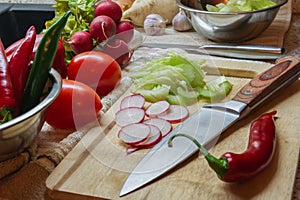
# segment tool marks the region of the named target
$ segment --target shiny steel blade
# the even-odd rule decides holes
[[[240,114],[248,106],[244,103],[232,100],[224,103],[212,104],[207,104],[197,111],[190,117],[178,126],[159,143],[152,148],[149,152],[139,163],[129,176],[124,184],[120,194],[122,196],[135,190],[155,179],[171,169],[188,158],[198,150],[197,147],[185,138],[179,138],[173,141],[173,145],[177,148],[169,148],[167,142],[171,136],[177,133],[183,133],[188,134],[196,138],[201,144],[206,146],[220,135],[224,130],[241,117]]]
[[[277,59],[285,55],[285,50],[286,49],[274,46],[258,45],[247,44],[243,45],[220,44],[193,45],[180,44],[160,43],[143,43],[139,46],[143,47],[158,48],[179,48],[184,50],[190,53],[196,54],[200,54],[217,56],[234,58],[249,59],[262,60]]]

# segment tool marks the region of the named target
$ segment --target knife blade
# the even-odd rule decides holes
[[[140,44],[140,47],[159,48],[164,48],[162,49],[171,48],[177,48],[182,49],[188,52],[188,53],[199,54],[218,56],[230,58],[250,59],[261,60],[272,60],[280,58],[285,55],[285,50],[286,49],[274,46],[258,45],[247,44],[243,45],[223,44],[218,44],[194,45],[179,44],[161,43],[146,43],[144,42]]]
[[[173,142],[174,148],[169,148],[167,142],[171,136],[179,132],[188,134],[194,137],[204,146],[212,146],[217,140],[221,133],[231,125],[240,120],[264,101],[279,90],[287,86],[299,78],[300,74],[300,59],[293,57],[286,57],[277,61],[275,65],[254,78],[240,90],[232,100],[226,102],[210,104],[205,105],[194,113],[186,120],[179,125],[170,133],[151,149],[139,163],[135,167],[126,180],[120,192],[121,197],[153,181],[187,159],[198,151],[197,147],[183,138],[179,138]]]

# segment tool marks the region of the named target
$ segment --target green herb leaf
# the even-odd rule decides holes
[[[89,30],[89,27],[91,22],[94,18],[94,9],[93,5],[94,1],[92,0],[56,0],[56,4],[52,6],[55,8],[55,17],[52,19],[45,22],[45,29],[41,32],[44,32],[61,17],[68,11],[70,10],[71,11],[71,15],[69,17],[65,27],[62,33],[62,38],[66,41],[68,41],[73,34],[79,30],[85,30],[85,31]],[[65,46],[66,52],[66,63],[69,63],[72,58],[74,55],[70,47],[66,44]]]

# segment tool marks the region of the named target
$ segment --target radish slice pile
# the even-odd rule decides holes
[[[187,108],[181,105],[171,105],[166,101],[161,101],[154,103],[150,105],[144,110],[145,99],[142,95],[136,94],[132,94],[134,95],[127,96],[122,100],[120,106],[120,110],[116,112],[115,117],[115,121],[121,128],[118,134],[119,139],[121,139],[125,144],[130,146],[127,149],[127,153],[131,153],[139,149],[144,148],[149,148],[153,146],[157,143],[164,137],[171,132],[173,128],[171,123],[176,123],[181,122],[188,118],[189,112]]]
[[[129,124],[138,123],[143,121],[145,116],[145,112],[142,108],[132,107],[127,107],[129,108],[125,108],[120,110],[116,113],[115,120],[115,122],[120,126],[125,126]]]
[[[170,105],[167,101],[163,100],[161,101],[159,101],[152,104],[146,109],[145,114],[149,117],[156,117],[156,116],[165,112],[169,109]]]
[[[132,94],[134,95],[127,96],[123,99],[122,100],[120,104],[120,109],[131,107],[134,107],[143,108],[143,107],[145,103],[145,99],[142,95],[138,94]]]

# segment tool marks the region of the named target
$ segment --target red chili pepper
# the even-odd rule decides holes
[[[34,46],[36,38],[36,30],[34,26],[31,26],[28,30],[25,37],[20,44],[15,50],[11,57],[10,61],[8,66],[12,83],[14,91],[16,101],[19,109],[21,104],[25,86],[27,79],[30,67],[31,56]]]
[[[58,45],[55,57],[52,65],[55,70],[58,71],[62,78],[66,78],[67,76],[67,68],[64,58],[65,60],[65,51],[64,44],[63,40],[60,39],[58,43]]]
[[[0,124],[1,124],[13,118],[14,112],[16,108],[16,102],[15,100],[13,88],[9,73],[8,66],[7,58],[5,53],[3,44],[0,38]]]
[[[67,67],[64,59],[65,57],[65,49],[63,45],[63,41],[59,40],[57,51],[53,62],[53,68],[57,70],[63,78],[66,78],[67,74]],[[10,62],[10,60],[14,51],[18,48],[19,45],[23,42],[24,38],[21,39],[15,42],[5,49],[5,52],[8,59],[8,62]],[[37,34],[36,36],[36,40],[33,48],[31,56],[30,55],[31,60],[33,60],[36,53],[37,48],[44,34]]]
[[[171,137],[169,141],[169,147],[173,139],[178,136],[182,136],[186,137],[190,139],[197,145],[201,152],[205,157],[208,162],[209,166],[215,171],[220,179],[226,182],[239,182],[244,181],[253,177],[263,170],[270,162],[273,156],[275,149],[275,143],[276,139],[275,134],[275,126],[273,118],[277,111],[273,111],[263,115],[256,120],[251,124],[249,140],[247,150],[240,154],[229,152],[224,153],[219,159],[211,155],[197,140],[192,137],[188,135],[182,134],[177,134]]]
[[[8,62],[10,62],[10,60],[13,54],[23,41],[26,38],[23,38],[13,43],[5,49],[5,51],[7,58]],[[33,50],[32,51],[32,55],[30,57],[32,61],[34,57],[38,46],[43,36],[43,34],[36,34],[36,38]]]

